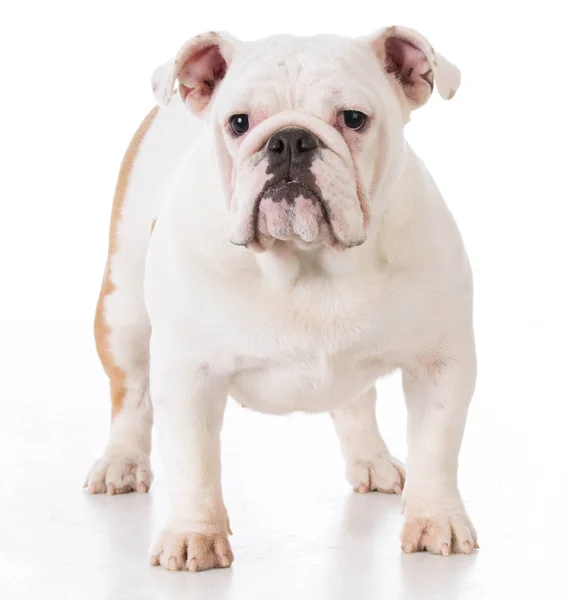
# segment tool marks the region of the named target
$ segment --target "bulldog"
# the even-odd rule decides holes
[[[460,83],[460,72],[414,30],[393,26],[358,39],[324,35],[306,38],[283,35],[246,43],[224,33],[209,32],[186,41],[173,59],[154,71],[152,85],[158,104],[143,121],[124,157],[113,205],[108,258],[95,320],[97,348],[111,386],[112,422],[108,445],[89,473],[85,486],[90,493],[148,492],[152,477],[149,459],[153,419],[172,499],[166,526],[151,549],[151,563],[172,570],[198,571],[232,564],[229,521],[221,487],[220,432],[228,396],[251,409],[266,413],[329,412],[338,434],[350,484],[359,493],[376,491],[403,495],[402,550],[407,553],[426,550],[436,554],[469,553],[478,547],[476,533],[463,505],[457,482],[458,456],[476,375],[472,314],[472,276],[460,234],[432,178],[403,137],[411,112],[427,102],[435,86],[444,99],[452,99]],[[379,432],[375,412],[377,380],[395,370],[401,370],[408,415],[408,470],[390,453]]]

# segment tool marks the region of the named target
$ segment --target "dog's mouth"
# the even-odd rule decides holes
[[[280,180],[268,182],[257,197],[253,218],[253,222],[256,240],[261,247],[268,247],[276,240],[301,242],[302,247],[312,246],[323,243],[333,246],[337,243],[332,227],[327,203],[324,199],[319,188],[314,185],[295,179],[285,178]]]
[[[365,218],[360,208],[358,189],[355,180],[347,172],[336,173],[320,162],[312,168],[285,168],[273,173],[266,167],[266,177],[258,186],[238,185],[234,192],[230,240],[233,244],[244,246],[258,252],[269,250],[276,242],[302,250],[324,247],[337,251],[345,250],[365,242]],[[262,173],[257,176],[263,178]]]

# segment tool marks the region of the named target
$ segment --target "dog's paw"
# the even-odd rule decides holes
[[[385,455],[369,460],[353,459],[349,459],[346,466],[346,474],[348,480],[355,490],[360,493],[366,493],[372,491],[401,494],[405,480],[405,469],[403,464],[389,455]]]
[[[462,505],[455,508],[439,511],[429,510],[417,511],[405,509],[405,522],[401,535],[401,548],[406,554],[425,550],[432,553],[446,556],[452,553],[470,554],[478,547],[476,531]]]
[[[90,494],[103,493],[111,495],[135,491],[144,493],[149,490],[152,480],[152,473],[148,455],[143,452],[131,452],[115,449],[106,451],[103,457],[97,460],[91,469],[84,486]]]
[[[167,529],[161,533],[150,551],[152,566],[161,566],[171,571],[187,570],[196,572],[216,568],[228,568],[232,563],[234,558],[227,536],[220,534],[204,534],[176,531]]]

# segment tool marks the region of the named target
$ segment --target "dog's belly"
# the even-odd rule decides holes
[[[282,361],[268,362],[262,365],[242,370],[233,377],[230,388],[230,395],[238,402],[244,406],[260,412],[274,414],[283,414],[295,411],[314,412],[326,412],[351,402],[373,385],[378,378],[390,372],[394,368],[377,358],[371,358],[351,361],[344,357],[333,357],[325,355],[308,357],[294,361],[286,359]]]

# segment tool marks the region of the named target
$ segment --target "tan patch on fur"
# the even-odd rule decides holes
[[[155,219],[154,218],[151,224],[150,231],[150,235],[152,234],[157,220]]]
[[[112,409],[112,419],[121,411],[125,394],[125,373],[115,363],[108,345],[109,327],[106,319],[104,303],[106,296],[110,294],[116,289],[110,275],[110,262],[117,249],[117,232],[122,210],[124,199],[133,165],[143,139],[150,127],[160,107],[156,106],[145,118],[130,142],[123,159],[115,191],[111,217],[109,239],[108,256],[97,306],[94,323],[94,329],[97,351],[104,369],[110,380],[110,386]]]

